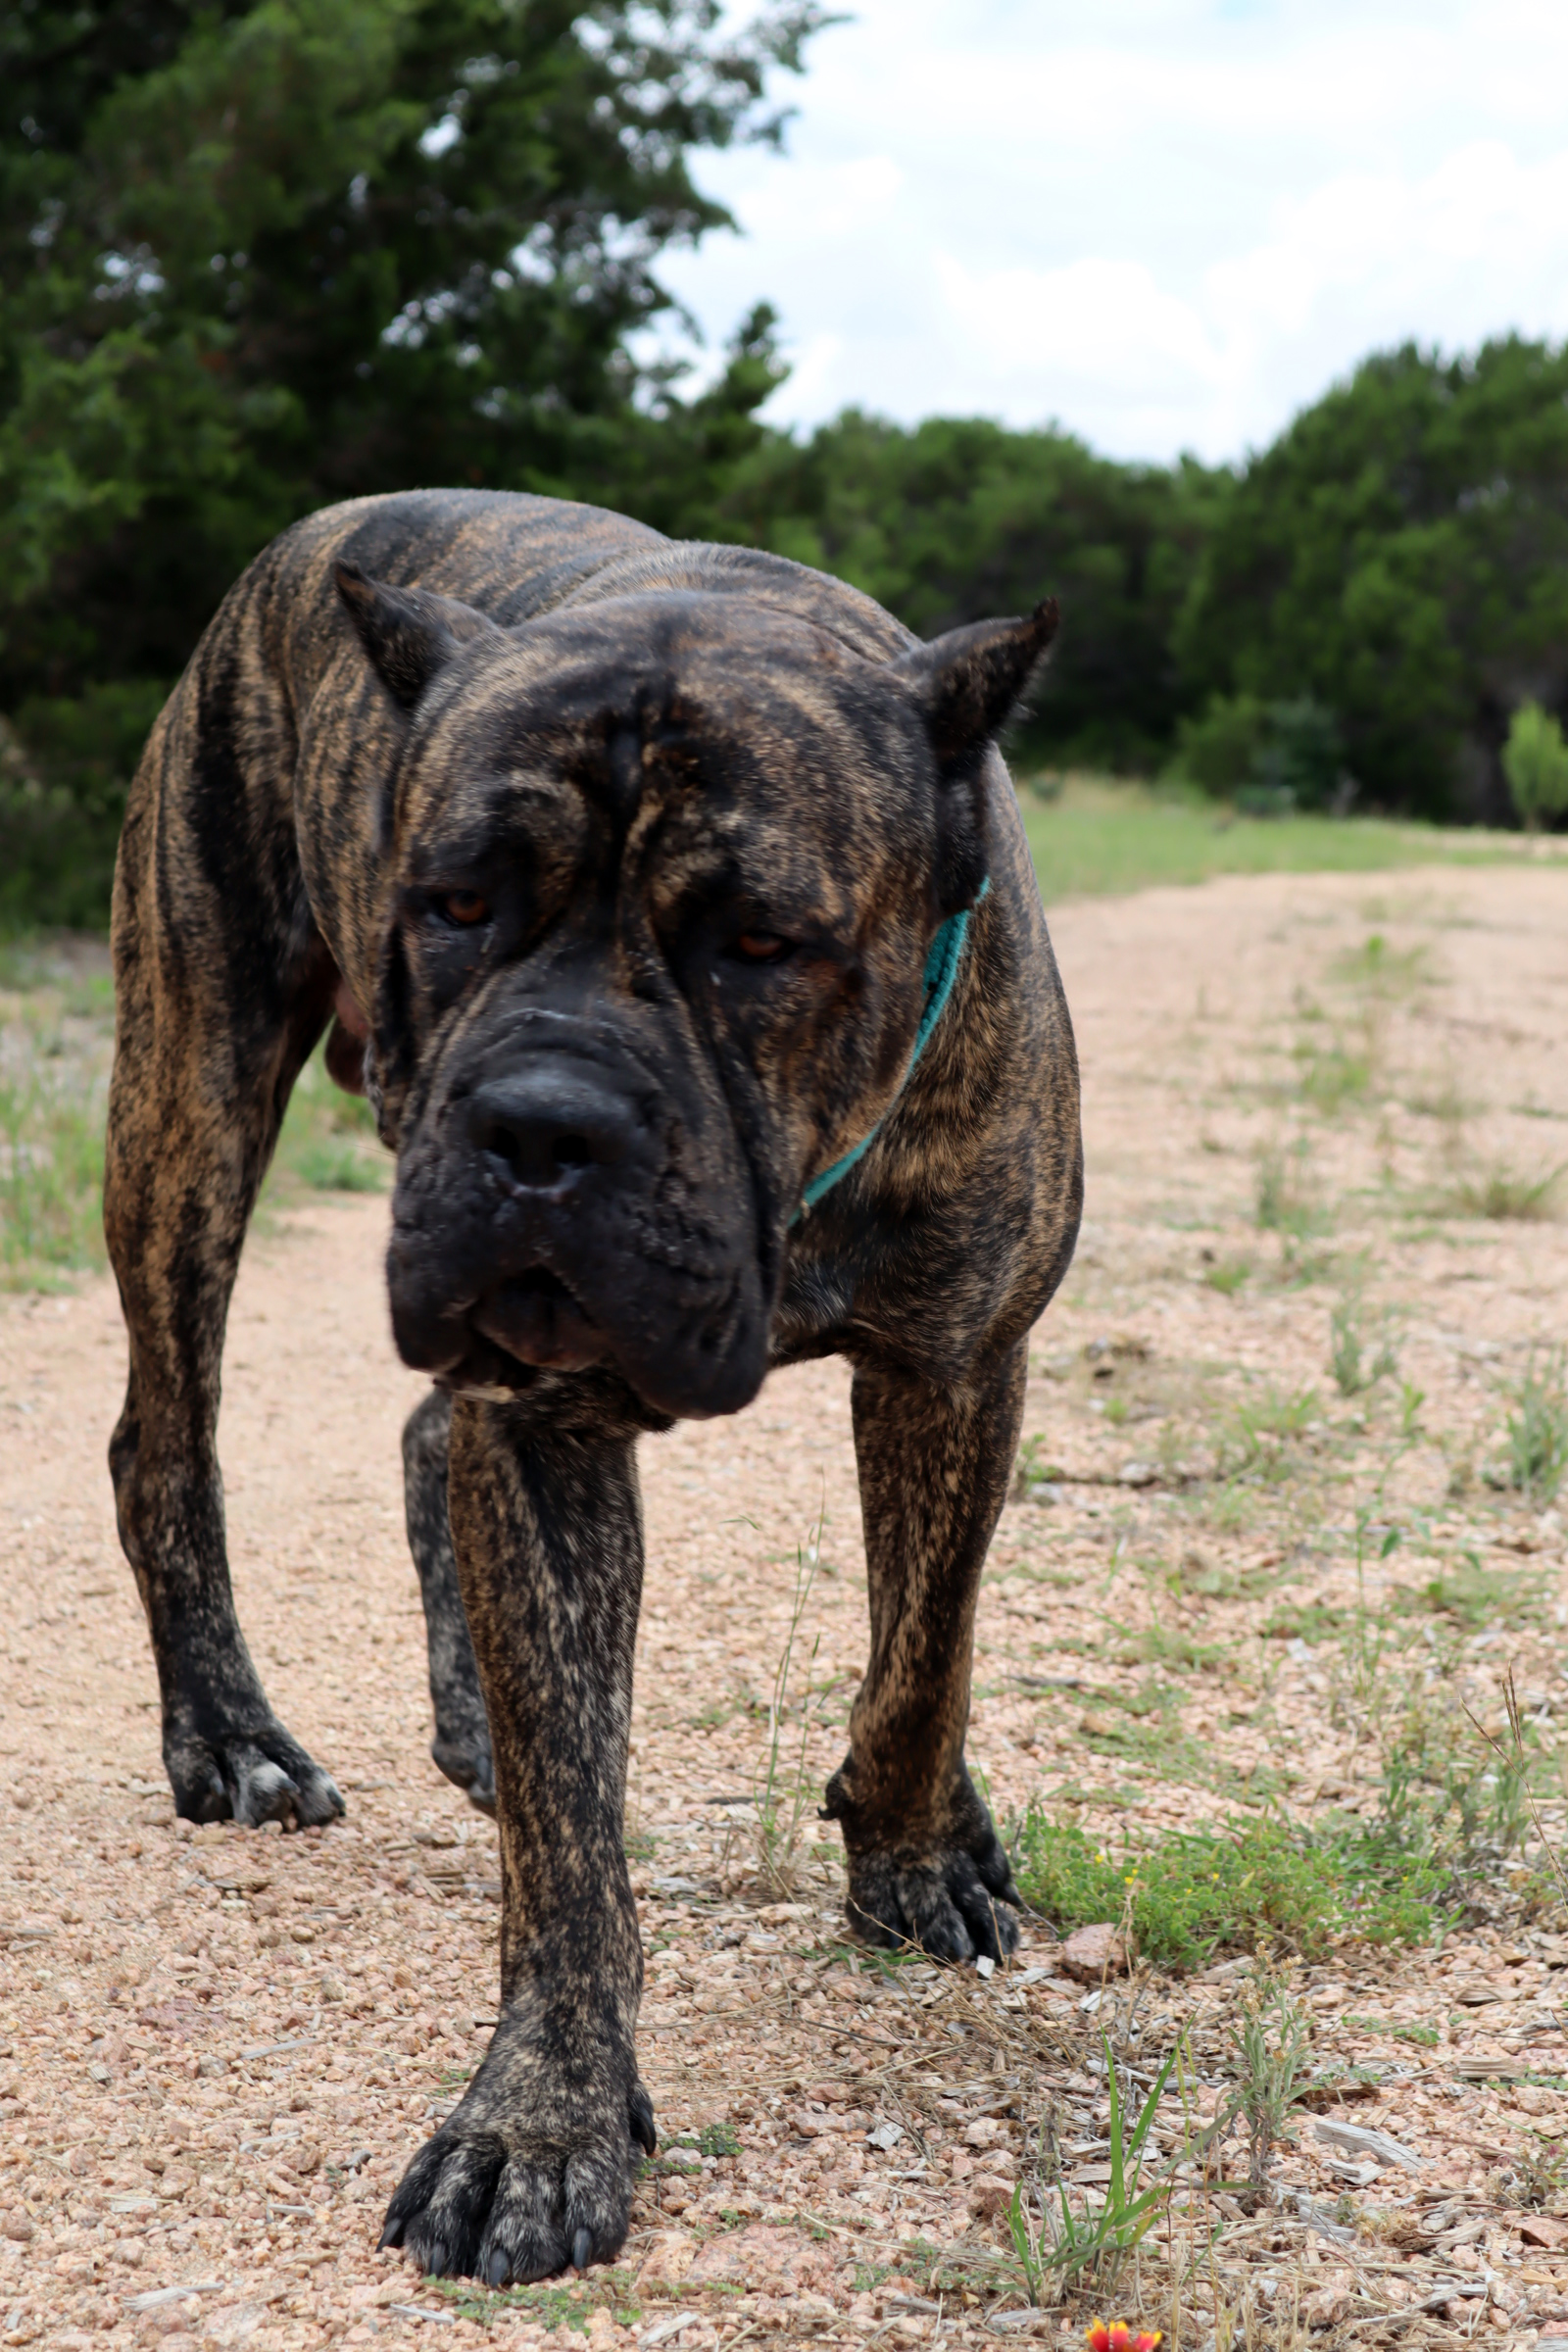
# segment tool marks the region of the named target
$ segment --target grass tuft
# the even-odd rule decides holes
[[[1565,1168],[1560,1166],[1539,1177],[1527,1177],[1501,1166],[1459,1181],[1453,1188],[1453,1202],[1460,1213],[1497,1221],[1543,1222],[1553,1216]]]
[[[1552,1502],[1568,1471],[1568,1392],[1565,1388],[1563,1350],[1557,1350],[1541,1368],[1533,1360],[1516,1392],[1516,1408],[1506,1419],[1509,1484],[1542,1505]]]

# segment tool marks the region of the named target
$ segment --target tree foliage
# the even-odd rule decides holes
[[[72,916],[101,908],[118,808],[147,725],[231,578],[279,527],[330,499],[431,482],[569,494],[624,509],[672,533],[763,545],[848,576],[923,633],[1058,594],[1063,630],[1029,728],[1037,754],[1150,771],[1175,760],[1214,789],[1316,806],[1345,795],[1435,814],[1510,815],[1502,748],[1521,703],[1568,715],[1568,351],[1508,338],[1461,360],[1406,349],[1372,358],[1239,469],[1118,466],[1063,432],[939,417],[906,429],[853,411],[803,439],[763,426],[758,413],[783,375],[765,304],[741,324],[717,379],[699,396],[638,354],[666,303],[660,256],[725,222],[692,173],[700,151],[779,132],[769,87],[824,19],[813,0],[770,0],[747,33],[726,36],[714,0],[15,0],[0,19],[0,890]]]
[[[925,636],[992,612],[1026,611],[1049,591],[1061,599],[1061,634],[1037,698],[1030,740],[1040,752],[1134,770],[1162,757],[1184,703],[1174,653],[1175,632],[1225,479],[1187,462],[1172,469],[1135,467],[1097,458],[1081,441],[1056,430],[1011,431],[988,420],[934,418],[906,430],[852,410],[800,444],[772,436],[740,467],[714,528],[845,576]]]
[[[1243,471],[1217,516],[1177,640],[1183,679],[1193,699],[1241,693],[1265,700],[1310,696],[1336,715],[1349,769],[1369,798],[1435,815],[1508,816],[1498,757],[1512,710],[1527,696],[1560,707],[1568,693],[1568,351],[1511,338],[1486,345],[1474,358],[1446,360],[1410,347],[1373,358],[1307,411]]]
[[[785,1],[739,39],[721,40],[710,0],[15,0],[0,22],[0,698],[39,744],[83,733],[25,707],[113,693],[115,710],[141,712],[176,673],[228,581],[276,529],[323,501],[394,487],[447,481],[639,497],[668,470],[648,446],[662,418],[679,476],[723,457],[773,382],[762,321],[752,321],[719,389],[687,410],[631,365],[627,339],[665,307],[658,257],[726,220],[690,175],[693,150],[778,132],[764,94],[770,67],[796,65],[816,11]]]

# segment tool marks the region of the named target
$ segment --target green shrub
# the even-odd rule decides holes
[[[1309,696],[1270,704],[1264,739],[1254,761],[1252,774],[1237,801],[1244,808],[1250,796],[1271,796],[1280,810],[1324,808],[1337,796],[1344,768],[1344,745],[1333,713]]]
[[[1183,775],[1217,798],[1231,799],[1250,778],[1266,738],[1267,708],[1255,697],[1241,693],[1233,696],[1211,696],[1200,716],[1183,720],[1178,727],[1176,766]]]
[[[1540,830],[1543,820],[1568,813],[1568,750],[1559,721],[1531,700],[1515,710],[1501,758],[1504,773],[1518,813],[1527,830]]]
[[[1333,713],[1309,696],[1268,703],[1245,693],[1210,697],[1200,716],[1183,720],[1178,727],[1176,771],[1216,798],[1232,800],[1248,814],[1281,814],[1297,808],[1321,810],[1333,800],[1340,786],[1344,760],[1343,741]]]

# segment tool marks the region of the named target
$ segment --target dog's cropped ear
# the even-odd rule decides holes
[[[988,817],[983,762],[986,749],[1023,695],[1032,673],[1055,635],[1059,612],[1054,599],[1046,599],[1026,617],[983,622],[959,628],[901,655],[890,666],[894,675],[913,694],[922,712],[939,769],[938,851],[933,882],[936,906],[944,917],[973,904],[987,877],[989,865]]]
[[[1032,673],[1055,635],[1058,621],[1057,600],[1048,597],[1028,616],[976,623],[954,630],[898,658],[891,668],[914,693],[923,707],[940,768],[961,773],[995,736],[1024,693]]]
[[[375,668],[395,700],[405,709],[413,709],[433,677],[449,663],[463,646],[488,634],[501,643],[505,634],[472,607],[424,590],[403,588],[368,577],[357,565],[341,562],[333,567],[337,590]]]

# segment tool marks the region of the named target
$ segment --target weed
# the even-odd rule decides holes
[[[1162,1778],[1200,1787],[1222,1781],[1235,1787],[1236,1773],[1215,1758],[1210,1747],[1171,1728],[1168,1714],[1163,1705],[1157,1717],[1115,1726],[1100,1717],[1085,1721],[1079,1735],[1084,1747],[1090,1752],[1109,1756]]]
[[[712,2158],[736,2156],[741,2152],[741,2140],[733,2127],[725,2123],[707,2125],[695,2132],[687,2132],[676,2135],[670,2145],[695,2148],[699,2155]]]
[[[1332,968],[1335,979],[1383,998],[1406,994],[1423,983],[1428,977],[1426,949],[1419,945],[1403,952],[1393,949],[1383,933],[1371,932],[1359,948],[1338,957]]]
[[[1300,1070],[1301,1097],[1326,1115],[1332,1117],[1351,1102],[1360,1101],[1370,1090],[1373,1074],[1373,1062],[1370,1051],[1354,1052],[1338,1040],[1327,1051],[1307,1042],[1297,1047],[1297,1057]]]
[[[1305,2017],[1284,1983],[1259,1970],[1242,1992],[1242,2017],[1232,2035],[1237,2082],[1236,2105],[1249,2130],[1249,2181],[1257,2189],[1266,2186],[1270,2154],[1275,2144],[1291,2135],[1291,2115],[1306,2091],[1310,2058],[1310,2031]]]
[[[1478,1882],[1492,1878],[1519,1848],[1534,1808],[1528,1786],[1534,1740],[1521,1724],[1514,1747],[1505,1749],[1483,1734],[1479,1746],[1466,1739],[1452,1712],[1436,1704],[1423,1686],[1416,1686],[1385,1747],[1378,1812],[1358,1833],[1372,1866],[1393,1877],[1405,1872],[1438,1909],[1462,1905]]]
[[[1064,1475],[1058,1466],[1042,1458],[1043,1437],[1037,1435],[1022,1441],[1016,1457],[1010,1491],[1010,1499],[1017,1501],[1030,1499],[1042,1487],[1054,1486]]]
[[[1412,1443],[1420,1434],[1419,1416],[1421,1407],[1426,1400],[1426,1391],[1406,1380],[1400,1383],[1400,1439]]]
[[[768,1736],[764,1758],[758,1777],[756,1840],[759,1865],[764,1882],[776,1895],[787,1898],[797,1890],[804,1867],[802,1827],[814,1802],[814,1792],[808,1781],[808,1762],[814,1693],[810,1682],[820,1643],[820,1633],[812,1643],[800,1709],[801,1726],[799,1749],[791,1771],[784,1754],[785,1724],[794,1652],[819,1561],[823,1518],[820,1514],[805,1544],[797,1547],[797,1572],[791,1616],[768,1705]]]
[[[1250,1277],[1252,1270],[1251,1261],[1246,1257],[1218,1261],[1206,1266],[1202,1278],[1206,1286],[1225,1297],[1231,1297],[1237,1294]]]
[[[547,2331],[561,2329],[587,2336],[596,2314],[606,2311],[618,2327],[632,2327],[642,2315],[634,2300],[631,2274],[613,2269],[594,2271],[591,2280],[568,2284],[545,2283],[488,2289],[471,2280],[433,2278],[429,2280],[449,2301],[458,2317],[477,2322],[487,2329],[496,2319],[508,2315],[526,2317]]]
[[[1561,1165],[1540,1177],[1528,1177],[1500,1165],[1471,1178],[1463,1178],[1453,1187],[1452,1201],[1459,1213],[1494,1220],[1542,1221],[1552,1216],[1560,1184],[1568,1166]]]
[[[1291,1465],[1283,1449],[1305,1433],[1322,1412],[1318,1390],[1309,1387],[1288,1395],[1269,1388],[1261,1396],[1236,1407],[1227,1438],[1222,1441],[1221,1460],[1232,1475],[1250,1474],[1272,1482],[1288,1476]]]
[[[1354,1396],[1381,1380],[1397,1372],[1397,1359],[1392,1346],[1386,1342],[1369,1363],[1363,1332],[1361,1302],[1353,1293],[1342,1298],[1330,1315],[1331,1367],[1339,1392],[1346,1397]]]
[[[1209,1599],[1251,1598],[1260,1597],[1290,1576],[1290,1569],[1252,1566],[1238,1570],[1208,1561],[1200,1554],[1189,1552],[1175,1573],[1172,1587],[1180,1593],[1190,1593]]]
[[[1552,1502],[1568,1470],[1568,1394],[1565,1390],[1563,1350],[1557,1349],[1541,1368],[1533,1358],[1515,1394],[1516,1409],[1506,1419],[1509,1484],[1539,1503]]]
[[[1314,1387],[1285,1395],[1269,1389],[1260,1402],[1242,1408],[1238,1417],[1250,1436],[1264,1435],[1284,1439],[1300,1436],[1318,1415],[1320,1408],[1319,1395]]]
[[[1544,1601],[1543,1578],[1527,1571],[1488,1570],[1475,1552],[1464,1552],[1404,1597],[1404,1605],[1413,1605],[1448,1619],[1470,1633],[1541,1620]]]
[[[1356,1600],[1348,1646],[1354,1702],[1364,1712],[1373,1712],[1378,1694],[1379,1673],[1389,1627],[1386,1614],[1374,1615],[1367,1606],[1366,1572],[1368,1545],[1376,1537],[1378,1562],[1387,1562],[1401,1541],[1399,1529],[1379,1522],[1387,1483],[1401,1454],[1397,1447],[1385,1465],[1371,1501],[1357,1506],[1354,1524],[1354,1546]]]
[[[374,1192],[386,1189],[390,1164],[376,1138],[373,1116],[365,1099],[343,1093],[326,1074],[322,1048],[318,1049],[299,1075],[282,1125],[267,1186],[268,1204],[293,1185],[327,1191]]]
[[[1481,1105],[1464,1098],[1450,1072],[1439,1084],[1407,1093],[1404,1098],[1406,1109],[1412,1114],[1434,1118],[1448,1130],[1456,1132]]]
[[[1568,1866],[1560,1850],[1550,1839],[1530,1788],[1530,1741],[1522,1717],[1511,1666],[1504,1677],[1504,1697],[1509,1740],[1506,1746],[1493,1734],[1482,1731],[1481,1736],[1497,1763],[1496,1785],[1517,1793],[1517,1803],[1528,1814],[1540,1838],[1543,1855],[1554,1879],[1559,1897],[1568,1898]]]
[[[1320,1206],[1311,1199],[1304,1185],[1304,1149],[1297,1147],[1294,1169],[1280,1152],[1267,1153],[1260,1162],[1254,1201],[1254,1219],[1260,1230],[1278,1232],[1287,1246],[1306,1240],[1325,1229],[1327,1221]]]
[[[1385,2035],[1406,2040],[1421,2047],[1430,2048],[1440,2045],[1441,2035],[1438,2028],[1422,2024],[1407,2024],[1347,2013],[1342,2022],[1345,2027],[1365,2034]]]
[[[1056,2183],[1059,2212],[1050,2212],[1041,2193],[1038,2222],[1021,2182],[1015,2187],[1007,2218],[1008,2231],[1022,2283],[1031,2305],[1040,2306],[1048,2274],[1054,2272],[1070,2284],[1093,2284],[1107,2292],[1113,2289],[1124,2266],[1157,2219],[1170,2194],[1168,2184],[1141,2186],[1152,2123],[1177,2057],[1174,2051],[1167,2057],[1130,2130],[1124,2128],[1120,2082],[1109,2042],[1102,2035],[1108,2097],[1109,2178],[1101,2203],[1086,2198],[1084,2212],[1075,2211],[1059,2173]]]
[[[1132,1635],[1116,1655],[1123,1665],[1160,1663],[1185,1671],[1200,1671],[1218,1664],[1228,1654],[1224,1645],[1200,1643],[1181,1632],[1155,1622]],[[1143,1694],[1138,1703],[1123,1701],[1133,1713],[1149,1713],[1153,1700]]]
[[[1319,1601],[1286,1604],[1273,1612],[1259,1630],[1263,1639],[1286,1641],[1299,1640],[1314,1647],[1341,1633],[1350,1621],[1348,1612],[1335,1604]]]
[[[1568,2192],[1568,2142],[1543,2140],[1515,2161],[1512,2193],[1522,2208],[1537,2211],[1554,2203]]]

